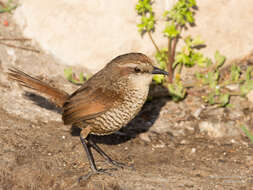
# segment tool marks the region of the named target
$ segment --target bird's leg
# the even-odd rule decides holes
[[[86,153],[90,166],[92,170],[92,171],[96,172],[97,170],[95,163],[90,147],[90,144],[89,146],[86,139],[85,139],[81,136],[80,135],[80,139]]]
[[[105,174],[112,175],[108,172],[106,171],[109,169],[97,169],[96,165],[95,164],[94,158],[91,151],[91,146],[88,142],[86,138],[84,138],[82,133],[81,131],[80,138],[80,139],[86,153],[90,166],[90,167],[92,171],[85,175],[80,177],[78,181],[88,179],[90,177],[95,174]]]
[[[127,166],[123,163],[118,162],[110,158],[92,139],[91,136],[88,136],[87,138],[89,145],[93,147],[103,158],[107,160],[107,162],[113,165],[121,168],[127,167],[129,166]],[[132,169],[133,169],[133,167],[129,167]]]

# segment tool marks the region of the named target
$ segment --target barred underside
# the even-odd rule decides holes
[[[132,90],[125,91],[125,95],[123,103],[120,104],[109,110],[105,113],[95,118],[88,121],[87,122],[90,127],[91,125],[91,134],[100,135],[107,135],[112,133],[118,130],[132,120],[138,113],[141,109],[147,98],[149,89],[149,84],[151,80],[151,77],[145,78],[141,77],[136,83],[136,80],[130,82],[128,85],[132,85],[130,89]],[[145,83],[147,84],[142,84]]]

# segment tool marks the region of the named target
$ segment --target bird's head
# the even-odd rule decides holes
[[[151,82],[153,73],[154,74],[158,74],[167,75],[169,74],[165,71],[153,66],[153,63],[151,59],[145,55],[141,53],[131,53],[127,54],[121,55],[112,60],[108,65],[115,72],[111,74],[114,74],[119,77],[128,78],[130,78],[137,81],[140,80],[149,84]]]

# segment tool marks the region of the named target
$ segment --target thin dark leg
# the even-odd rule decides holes
[[[91,151],[90,146],[89,147],[85,141],[87,140],[85,139],[81,136],[80,135],[80,139],[86,153],[90,166],[92,170],[92,171],[96,172],[97,170],[95,163],[94,158]]]
[[[128,167],[123,163],[121,163],[114,160],[109,157],[98,145],[94,142],[90,136],[87,139],[90,146],[92,146],[102,157],[108,161],[108,163],[112,164],[113,165],[121,168],[126,167]],[[129,167],[132,169],[133,169],[133,167]]]
[[[109,169],[100,169],[98,170],[95,164],[94,158],[91,151],[91,147],[89,146],[92,146],[88,143],[87,142],[86,138],[85,140],[80,134],[80,139],[86,153],[90,166],[90,167],[92,170],[92,172],[90,172],[84,176],[81,176],[79,179],[79,181],[84,179],[88,179],[90,177],[95,174],[105,174],[112,175],[106,171]]]

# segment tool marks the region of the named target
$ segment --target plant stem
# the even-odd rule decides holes
[[[172,53],[171,57],[172,55],[172,60],[173,62],[171,63],[174,63],[175,59],[176,48],[179,37],[180,36],[175,36],[177,37],[173,40],[172,49]]]
[[[179,38],[179,35],[178,35],[174,38],[169,38],[168,41],[168,58],[167,69],[169,73],[168,79],[170,84],[171,83],[173,82],[173,75],[174,73],[173,68],[173,64],[175,60],[176,49]],[[182,32],[182,27],[180,27],[180,25],[177,25],[176,28],[177,30],[179,26],[180,33]]]
[[[169,72],[168,79],[169,83],[172,83],[173,81],[173,69],[172,65],[173,67],[173,61],[174,63],[172,55],[172,50],[171,48],[173,39],[172,38],[168,38],[168,59],[167,68],[168,74]]]
[[[160,49],[159,48],[155,42],[152,36],[150,31],[147,31],[149,37],[157,51],[158,52],[160,53]]]

